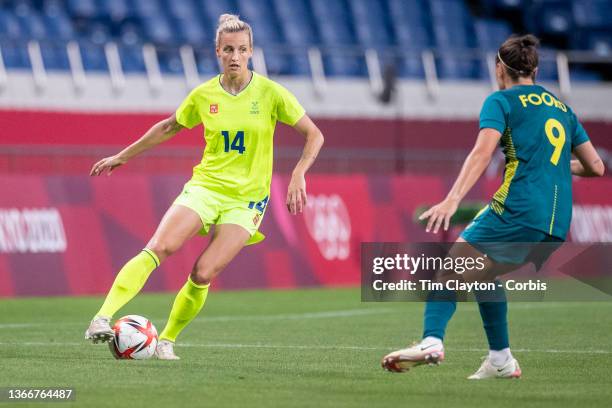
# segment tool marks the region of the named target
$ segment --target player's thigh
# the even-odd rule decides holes
[[[511,272],[522,265],[499,263],[488,257],[460,236],[455,242],[449,251],[449,257],[456,259],[461,258],[474,260],[473,264],[478,266],[476,267],[466,268],[462,274],[454,273],[442,275],[445,279],[458,278],[466,282],[472,282],[477,281],[481,282],[490,281],[503,274]],[[476,262],[477,259],[481,262]]]
[[[200,284],[206,284],[220,273],[227,265],[241,250],[249,239],[251,235],[246,229],[241,226],[234,224],[220,224],[215,226],[215,230],[211,242],[197,260],[192,272],[192,280]]]
[[[185,206],[173,204],[167,211],[160,222],[153,236],[147,245],[148,248],[154,251],[161,261],[166,257],[170,255],[181,247],[183,243],[195,235],[201,230],[203,225],[200,216],[193,210]]]

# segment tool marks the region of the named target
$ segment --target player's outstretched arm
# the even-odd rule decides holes
[[[171,138],[183,128],[176,120],[175,113],[172,116],[159,122],[154,125],[139,139],[114,156],[106,157],[94,164],[90,172],[91,176],[102,175],[106,170],[109,176],[114,169],[126,163],[133,157]]]
[[[286,204],[289,212],[293,214],[301,213],[307,202],[305,174],[314,162],[324,142],[324,138],[321,132],[308,116],[304,115],[294,126],[297,131],[305,137],[305,144],[302,155],[294,169],[292,175],[288,188]]]
[[[591,142],[588,141],[575,147],[573,152],[577,159],[578,160],[571,160],[571,171],[573,175],[584,177],[600,177],[604,175],[605,167],[603,162]]]
[[[429,219],[425,230],[428,232],[433,229],[433,233],[437,233],[443,222],[445,231],[449,229],[451,216],[456,212],[459,204],[480,177],[490,162],[494,151],[498,144],[501,137],[501,133],[495,129],[489,128],[485,128],[480,130],[476,143],[474,147],[466,159],[458,177],[446,198],[438,204],[433,206],[425,212],[419,218],[420,220]]]

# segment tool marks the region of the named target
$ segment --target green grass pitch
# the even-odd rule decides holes
[[[611,367],[612,363],[612,302],[510,303],[511,344],[524,372],[521,380],[468,381],[465,377],[477,369],[486,350],[486,341],[475,303],[461,303],[447,333],[447,360],[438,367],[419,367],[406,374],[384,373],[379,364],[382,355],[419,338],[422,326],[422,303],[361,303],[359,289],[310,289],[287,291],[212,292],[203,312],[183,333],[176,350],[181,361],[116,361],[105,345],[92,345],[82,338],[89,320],[102,301],[99,297],[0,299],[0,387],[75,387],[76,401],[66,405],[89,407],[163,407],[186,406],[227,407],[378,407],[401,406],[430,407],[563,407],[567,406],[612,407]],[[157,328],[161,330],[173,299],[173,294],[141,294],[118,314],[140,314],[152,319]],[[40,403],[18,403],[19,407],[33,406],[40,407]]]

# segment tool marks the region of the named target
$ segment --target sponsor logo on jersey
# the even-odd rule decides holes
[[[210,104],[210,110],[209,110],[211,114],[215,114],[219,112],[219,109],[218,104]]]
[[[251,107],[250,114],[259,114],[259,110],[258,101],[254,101],[252,102],[251,103]]]

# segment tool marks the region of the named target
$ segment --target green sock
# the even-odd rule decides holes
[[[159,338],[175,342],[176,338],[185,327],[195,318],[202,308],[206,300],[208,292],[209,285],[199,285],[193,282],[190,277],[178,293],[176,297],[167,323]]]
[[[155,253],[146,248],[125,264],[117,275],[101,309],[98,311],[97,316],[111,317],[121,308],[126,304],[141,290],[152,271],[159,266],[159,260]]]

